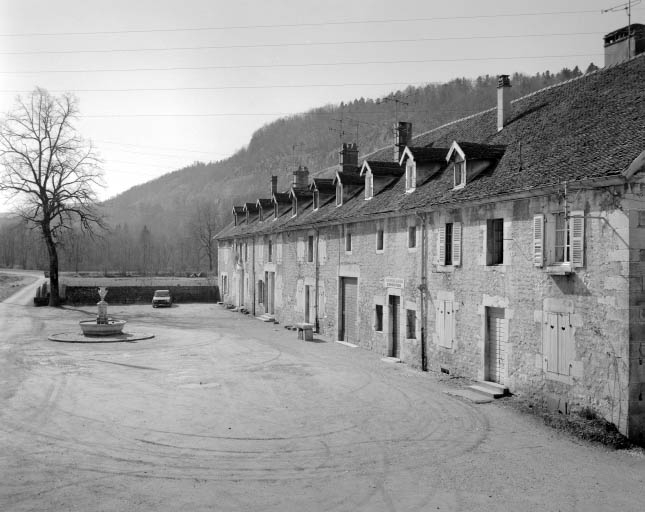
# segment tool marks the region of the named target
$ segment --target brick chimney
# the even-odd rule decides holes
[[[274,175],[272,175],[271,178],[271,198],[273,198],[273,195],[277,192],[278,176]]]
[[[293,176],[293,180],[292,189],[303,190],[307,189],[309,185],[308,180],[309,172],[307,167],[299,166],[298,170],[294,171]]]
[[[394,153],[394,161],[399,162],[404,150],[406,146],[409,146],[412,140],[412,123],[408,122],[398,122],[394,127],[395,136]]]
[[[342,172],[350,172],[355,170],[358,166],[358,149],[356,143],[351,144],[343,143],[342,149],[340,153],[340,159],[339,163],[341,167]]]
[[[614,31],[604,36],[604,42],[605,56],[604,63],[605,67],[622,62],[641,53],[645,52],[645,25],[641,24],[633,24]]]
[[[509,75],[498,75],[497,96],[497,128],[500,132],[508,122],[511,110],[510,89],[511,86],[510,82]]]

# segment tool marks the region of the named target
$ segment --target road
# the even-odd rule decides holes
[[[0,303],[0,511],[50,510],[55,511],[211,511],[421,511],[430,510],[499,511],[600,510],[641,511],[645,502],[645,458],[641,450],[614,451],[576,441],[496,403],[476,405],[442,392],[453,384],[446,376],[418,372],[404,365],[382,362],[378,354],[323,340],[299,342],[294,332],[210,305],[184,305],[154,310],[149,306],[110,306],[110,315],[128,320],[126,330],[155,332],[155,339],[131,343],[103,344],[66,344],[47,341],[47,334],[76,330],[78,321],[93,314],[93,308],[33,308]]]

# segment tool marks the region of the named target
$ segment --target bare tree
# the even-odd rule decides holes
[[[15,109],[7,114],[0,122],[0,190],[7,192],[16,199],[18,214],[39,231],[46,246],[49,260],[50,294],[49,306],[60,305],[58,271],[59,265],[57,248],[61,242],[61,234],[76,223],[86,232],[93,233],[96,227],[105,227],[95,205],[94,186],[101,185],[101,173],[98,160],[91,143],[85,142],[78,134],[73,123],[78,114],[77,100],[68,94],[57,97],[40,88],[36,88],[27,98],[17,97]]]
[[[193,237],[197,243],[200,255],[205,254],[209,263],[209,271],[212,272],[216,263],[217,247],[216,242],[213,238],[217,232],[220,224],[218,210],[214,202],[208,201],[200,201],[196,206],[189,223]]]

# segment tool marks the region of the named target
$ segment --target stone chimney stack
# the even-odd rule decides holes
[[[622,62],[641,53],[645,52],[645,25],[641,24],[633,24],[614,31],[604,36],[604,46],[605,52],[604,65],[605,67]]]
[[[307,167],[299,166],[298,170],[294,171],[293,176],[293,180],[292,189],[303,190],[307,189],[309,185],[308,180],[309,172]]]
[[[497,128],[500,132],[508,122],[510,118],[511,109],[510,90],[511,85],[510,82],[509,75],[498,75],[497,96]]]
[[[278,176],[274,175],[272,175],[271,178],[271,198],[273,198],[273,195],[277,192]]]
[[[350,172],[355,170],[358,166],[358,149],[356,143],[351,144],[343,143],[342,149],[340,153],[340,164],[342,172]]]
[[[412,140],[412,123],[408,122],[398,122],[394,127],[395,136],[394,153],[394,161],[399,162],[404,150],[406,146],[409,146]]]

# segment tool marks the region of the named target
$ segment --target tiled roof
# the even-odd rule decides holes
[[[321,223],[341,223],[365,220],[376,215],[435,209],[476,201],[495,201],[505,194],[530,192],[537,188],[555,186],[565,181],[623,177],[622,173],[645,148],[645,53],[630,60],[533,93],[512,102],[510,120],[501,131],[497,131],[497,112],[495,108],[452,122],[414,137],[410,146],[417,147],[449,148],[454,141],[474,154],[491,156],[490,146],[505,147],[505,151],[487,171],[477,176],[462,189],[455,189],[451,169],[446,167],[409,194],[405,193],[405,180],[401,179],[377,193],[371,200],[365,201],[360,191],[338,208],[332,200],[314,212],[310,207],[296,217],[284,215],[273,222],[255,222],[239,226],[228,225],[217,237],[224,238],[256,232],[273,232]],[[394,155],[391,145],[365,157],[370,161],[390,161]],[[468,143],[486,146],[487,150],[477,153]]]
[[[263,209],[269,209],[273,208],[273,203],[272,199],[268,199],[262,198],[257,200],[257,204]]]
[[[319,193],[326,194],[335,194],[335,187],[333,178],[315,178],[312,180],[311,189],[319,190]]]
[[[448,153],[449,148],[441,147],[434,147],[430,146],[422,147],[418,147],[410,147],[408,148],[414,157],[414,159],[417,163],[434,162],[445,162],[446,157]]]
[[[364,177],[362,177],[358,174],[353,172],[338,172],[336,178],[337,179],[333,181],[339,180],[343,185],[364,185]]]
[[[506,150],[506,146],[502,145],[497,145],[481,144],[463,141],[457,143],[459,147],[464,153],[467,159],[481,159],[488,160],[486,159],[495,160],[501,158]],[[444,153],[444,160],[446,156]]]
[[[291,200],[288,192],[286,193],[281,193],[277,192],[273,194],[275,199],[278,203],[291,203]]]
[[[256,203],[247,202],[244,206],[245,211],[247,211],[253,213],[258,211],[258,208]]]
[[[295,189],[291,189],[290,194],[291,195],[295,196],[298,200],[303,199],[312,199],[313,197],[313,192],[308,189],[297,189],[293,188]]]
[[[371,172],[373,176],[377,177],[394,176],[402,176],[405,172],[404,168],[400,166],[398,162],[386,161],[382,161],[366,160],[366,164],[368,165]]]

